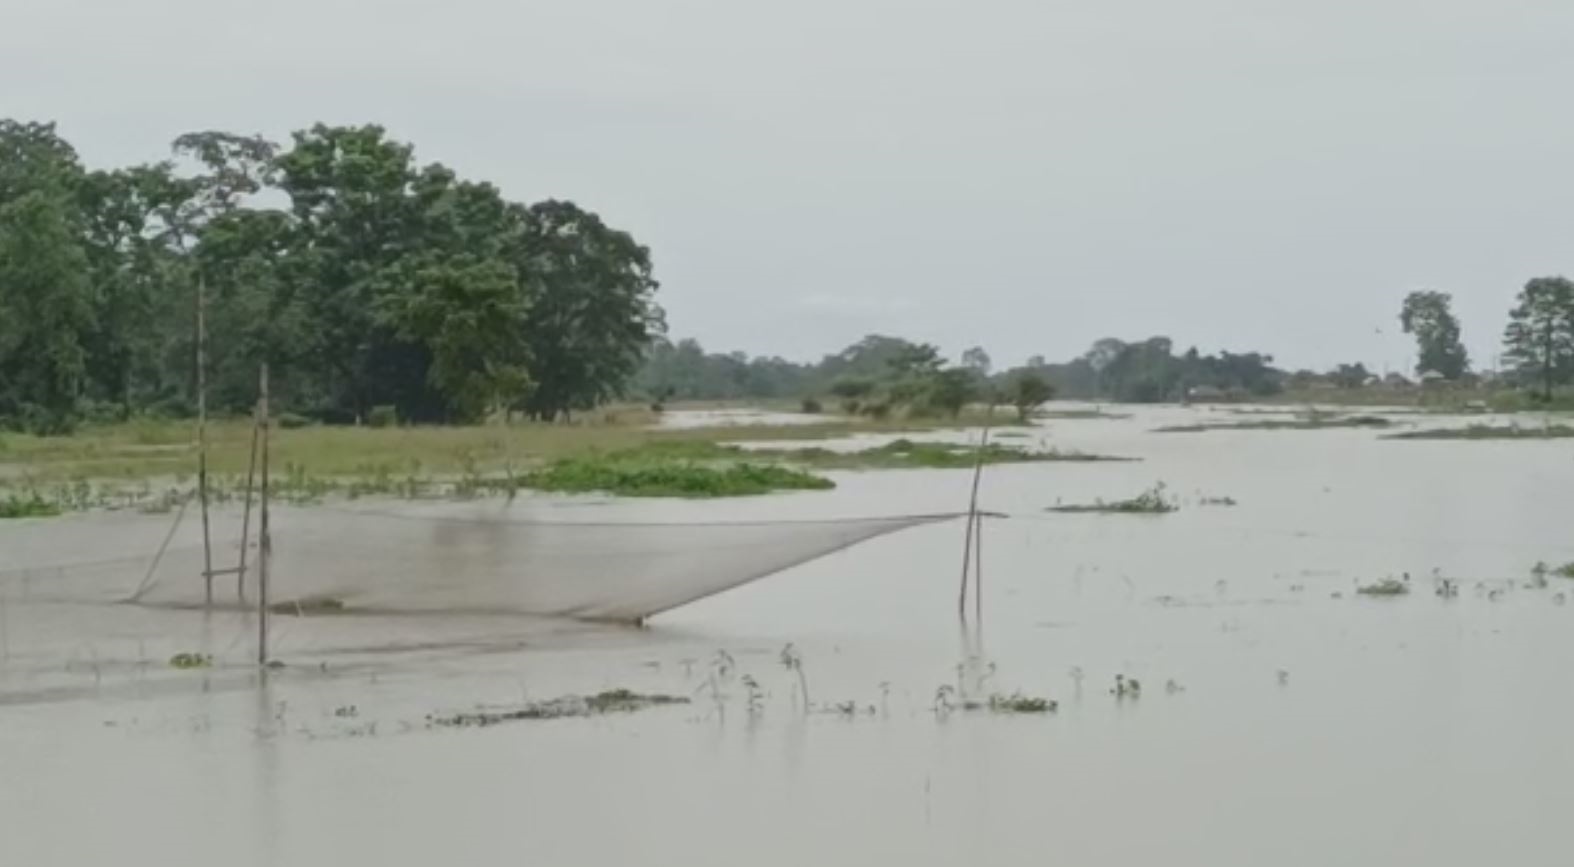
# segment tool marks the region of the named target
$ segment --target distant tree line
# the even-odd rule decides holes
[[[1036,355],[1019,368],[994,373],[987,351],[971,347],[950,367],[935,347],[885,335],[871,335],[814,363],[797,363],[777,357],[750,357],[744,353],[708,353],[696,340],[655,340],[636,379],[637,391],[656,399],[727,399],[834,398],[846,409],[878,414],[898,409],[914,412],[948,412],[958,401],[1037,406],[1051,395],[1071,399],[1122,402],[1148,402],[1265,397],[1287,390],[1322,387],[1353,389],[1376,384],[1407,386],[1416,382],[1392,373],[1385,383],[1362,363],[1340,364],[1327,371],[1286,371],[1274,366],[1272,356],[1258,352],[1202,354],[1194,347],[1178,354],[1170,338],[1159,336],[1132,342],[1109,337],[1095,342],[1085,353],[1068,361],[1051,363]],[[1550,399],[1556,387],[1574,383],[1574,282],[1558,276],[1530,280],[1521,292],[1505,333],[1502,381],[1528,389],[1542,399]],[[1477,382],[1448,293],[1426,290],[1409,293],[1398,316],[1403,330],[1418,342],[1414,376],[1421,382]]]
[[[465,180],[441,164],[417,164],[412,147],[389,138],[380,127],[313,127],[283,146],[257,136],[202,131],[175,139],[172,160],[111,170],[88,170],[53,125],[0,120],[0,425],[49,433],[67,431],[84,418],[119,418],[139,412],[188,413],[192,406],[196,303],[199,287],[205,295],[211,406],[238,413],[253,405],[259,363],[271,365],[276,402],[283,408],[330,421],[360,421],[376,406],[411,421],[471,421],[502,409],[548,420],[620,395],[663,326],[649,252],[628,235],[568,201],[516,204],[489,184]]]
[[[1177,355],[1169,338],[1157,337],[1131,343],[1112,338],[1099,340],[1084,355],[1065,363],[1048,363],[1039,355],[1018,368],[995,372],[988,353],[979,346],[966,350],[954,366],[943,359],[935,346],[884,335],[871,335],[815,363],[799,364],[773,357],[750,358],[742,353],[707,353],[696,340],[656,341],[637,379],[639,392],[657,399],[831,398],[844,409],[873,414],[895,411],[949,413],[970,402],[1035,406],[1054,396],[1075,399],[1141,402],[1180,400],[1198,392],[1226,396],[1266,396],[1280,391],[1285,374],[1271,366],[1271,357],[1258,353],[1203,355],[1194,348]]]

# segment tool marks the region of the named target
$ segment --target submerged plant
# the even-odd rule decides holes
[[[807,713],[811,706],[810,701],[808,683],[801,656],[792,643],[787,643],[779,653],[779,660],[784,668],[796,673],[798,679],[803,709]]]
[[[1107,502],[1100,500],[1090,504],[1060,505],[1049,507],[1047,511],[1062,513],[1140,514],[1163,514],[1177,511],[1179,507],[1167,494],[1167,486],[1162,482],[1158,482],[1153,487],[1130,499]]]
[[[1411,591],[1407,581],[1390,577],[1370,584],[1358,586],[1356,592],[1361,595],[1374,596],[1397,596],[1406,595]]]

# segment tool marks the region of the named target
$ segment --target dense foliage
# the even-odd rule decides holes
[[[1418,376],[1437,375],[1446,380],[1457,380],[1469,370],[1468,356],[1461,340],[1461,328],[1451,309],[1452,300],[1450,294],[1433,291],[1416,291],[1409,294],[1403,302],[1400,318],[1405,333],[1414,335],[1417,341],[1417,355],[1416,372]]]
[[[490,184],[467,181],[439,164],[419,165],[412,148],[375,127],[317,127],[296,133],[287,148],[259,138],[211,131],[183,135],[174,142],[174,160],[110,171],[88,170],[52,125],[0,120],[0,423],[42,432],[66,431],[85,417],[189,412],[192,403],[196,298],[205,294],[211,404],[221,411],[245,411],[255,398],[258,366],[267,361],[280,408],[328,420],[363,420],[376,409],[409,421],[464,421],[511,408],[545,420],[595,405],[621,392],[662,326],[648,250],[570,202],[513,203]]]

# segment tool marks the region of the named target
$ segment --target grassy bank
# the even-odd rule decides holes
[[[572,424],[520,424],[465,427],[287,427],[273,431],[272,488],[283,502],[307,503],[329,496],[466,497],[530,489],[560,492],[605,492],[625,496],[740,497],[780,490],[823,490],[833,485],[808,469],[971,468],[979,454],[971,447],[902,440],[851,454],[813,447],[747,450],[732,442],[835,439],[853,434],[929,431],[984,421],[968,414],[958,419],[830,420],[813,424],[666,429],[651,426],[657,417],[646,410],[608,411]],[[0,517],[35,517],[94,508],[174,509],[187,497],[193,482],[196,456],[191,423],[142,421],[87,430],[75,436],[48,438],[0,433]],[[242,496],[253,431],[245,420],[218,420],[208,430],[211,498],[220,504]],[[1055,452],[1038,453],[996,445],[982,453],[986,463],[1107,460],[1102,456]]]
[[[502,472],[511,467],[539,467],[554,460],[673,442],[773,441],[830,439],[856,433],[921,432],[975,425],[985,420],[981,412],[954,419],[835,419],[808,425],[744,425],[676,430],[653,428],[658,416],[641,408],[606,410],[568,424],[517,423],[513,425],[369,427],[313,426],[274,429],[272,436],[272,460],[275,467],[295,466],[311,476],[361,476],[382,472],[431,476]],[[188,477],[194,473],[196,460],[194,425],[189,421],[141,420],[89,429],[68,437],[44,437],[0,432],[0,484],[23,477],[40,485],[82,479],[119,482]],[[211,421],[208,430],[210,471],[220,475],[244,473],[249,461],[252,431],[248,419]]]

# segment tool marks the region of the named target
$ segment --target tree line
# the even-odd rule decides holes
[[[89,170],[52,124],[0,120],[0,425],[42,432],[65,432],[84,419],[114,419],[141,412],[184,414],[192,409],[197,299],[205,296],[210,404],[221,411],[244,412],[255,399],[258,366],[267,361],[281,408],[327,421],[359,421],[377,408],[410,421],[473,421],[501,409],[549,420],[620,395],[663,326],[649,250],[593,213],[567,201],[512,202],[491,184],[463,179],[441,164],[418,164],[413,149],[376,126],[314,126],[281,145],[259,136],[197,131],[175,139],[170,160],[110,170]]]

